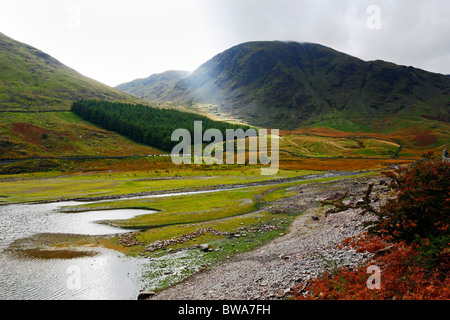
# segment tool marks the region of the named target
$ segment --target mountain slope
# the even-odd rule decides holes
[[[115,133],[97,127],[83,120],[69,111],[73,101],[83,98],[91,98],[121,101],[131,103],[141,103],[145,101],[132,96],[88,78],[69,68],[50,56],[30,46],[18,42],[0,33],[0,160],[49,157],[109,157],[156,154],[162,153],[160,151],[134,142]]]
[[[292,129],[307,124],[339,118],[358,122],[396,116],[419,116],[424,115],[438,117],[446,122],[450,121],[450,79],[446,76],[382,61],[365,61],[317,44],[273,41],[275,42],[251,42],[238,45],[217,55],[201,66],[189,76],[176,82],[173,87],[162,94],[158,92],[157,96],[147,93],[155,101],[167,101],[190,105],[200,111],[206,112],[212,111],[219,115],[244,121],[250,124],[285,129]],[[207,105],[212,104],[214,109]]]
[[[88,78],[61,63],[47,54],[37,49],[14,40],[0,33],[0,105],[1,111],[37,111],[60,110],[69,110],[72,102],[81,98],[93,98],[133,102],[143,102],[132,96]]]
[[[116,88],[122,91],[144,99],[151,100],[157,100],[166,92],[172,89],[176,83],[178,81],[188,76],[191,72],[183,71],[171,70],[160,74],[154,74],[147,78],[141,79],[137,79],[133,81],[119,85]]]

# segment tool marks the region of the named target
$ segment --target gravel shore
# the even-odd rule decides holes
[[[210,270],[195,275],[183,282],[159,292],[149,299],[170,300],[262,300],[284,299],[291,294],[291,288],[316,277],[327,268],[341,265],[350,266],[356,266],[370,258],[369,254],[358,253],[352,250],[339,249],[335,246],[346,238],[360,234],[364,231],[363,222],[374,218],[369,215],[362,216],[358,210],[353,209],[338,213],[325,215],[326,209],[321,206],[320,201],[344,192],[349,191],[349,196],[355,201],[359,200],[370,182],[375,184],[373,194],[376,198],[381,197],[388,191],[380,178],[372,178],[348,179],[335,182],[317,183],[291,187],[298,192],[295,196],[272,203],[270,207],[261,210],[288,211],[303,211],[302,215],[295,219],[287,233],[281,235],[276,239],[254,250],[234,257]]]

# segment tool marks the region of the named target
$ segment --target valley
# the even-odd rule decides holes
[[[112,88],[82,75],[41,51],[0,34],[0,235],[0,275],[0,299],[67,299],[74,292],[77,299],[136,299],[142,289],[146,298],[181,299],[284,299],[291,294],[288,287],[317,276],[326,268],[328,259],[355,266],[368,257],[330,248],[346,238],[361,233],[365,219],[353,211],[328,216],[320,201],[348,192],[346,200],[357,201],[371,182],[375,184],[376,203],[387,200],[392,192],[382,176],[382,172],[410,165],[428,154],[438,157],[450,142],[450,79],[441,75],[382,61],[364,61],[318,44],[286,42],[249,42],[231,48],[207,61],[193,72],[169,71]],[[275,175],[261,175],[263,164],[249,164],[250,147],[245,148],[246,161],[242,164],[200,163],[176,165],[171,158],[171,133],[179,127],[192,131],[194,121],[204,121],[205,129],[279,129],[279,168]],[[67,272],[78,262],[91,283],[79,291],[67,285]],[[23,270],[30,263],[34,273],[46,273],[43,281],[24,286],[35,275],[25,272],[23,278],[13,270]],[[222,276],[231,279],[244,277],[238,286]],[[55,289],[50,285],[52,277],[59,279]]]

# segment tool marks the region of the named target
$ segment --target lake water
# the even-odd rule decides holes
[[[95,300],[121,300],[136,299],[140,290],[146,288],[146,280],[142,275],[148,270],[149,260],[144,258],[133,258],[127,257],[115,251],[102,248],[90,248],[97,254],[72,258],[49,258],[18,255],[8,249],[15,241],[44,233],[58,233],[92,235],[102,235],[123,233],[131,231],[117,228],[104,224],[97,223],[95,221],[128,219],[140,215],[153,213],[146,210],[112,210],[75,213],[63,213],[58,210],[63,206],[72,206],[88,202],[65,202],[42,204],[28,204],[0,206],[0,300],[80,300],[84,299]],[[222,190],[210,190],[181,193],[155,195],[135,198],[163,197],[210,192],[218,192]],[[342,175],[344,173],[329,173],[327,174],[301,177],[298,181],[311,180],[327,177]],[[174,259],[180,258],[175,254]]]
[[[97,299],[101,300],[114,299],[136,299],[144,284],[141,278],[142,272],[149,260],[142,258],[129,258],[115,251],[102,248],[92,249],[98,254],[70,259],[57,258],[53,259],[23,257],[5,249],[16,240],[42,233],[61,233],[99,235],[121,233],[131,231],[120,229],[103,224],[94,223],[96,221],[114,219],[126,219],[139,215],[152,213],[145,210],[118,210],[85,212],[81,213],[60,213],[57,207],[81,204],[76,202],[61,202],[62,203],[0,206],[0,299],[5,300],[13,299],[18,300],[24,299],[31,300],[69,299],[73,300],[84,299]]]

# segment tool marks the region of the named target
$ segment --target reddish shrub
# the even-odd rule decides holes
[[[430,134],[431,132],[432,131],[428,131],[421,133],[413,138],[413,140],[417,146],[421,147],[425,147],[433,144],[437,142],[437,137],[434,135]]]
[[[450,240],[449,232],[450,216],[450,166],[436,159],[426,158],[410,167],[397,170],[386,174],[392,179],[391,186],[397,190],[397,196],[389,201],[377,211],[370,206],[370,195],[372,184],[368,189],[361,205],[343,205],[343,198],[325,203],[335,205],[335,211],[341,211],[350,208],[360,207],[365,212],[371,212],[377,215],[378,219],[371,223],[368,234],[348,239],[341,243],[340,248],[352,247],[361,252],[367,251],[374,254],[374,260],[355,270],[343,268],[326,273],[319,278],[304,286],[297,288],[294,293],[298,299],[383,299],[446,300],[450,299],[450,252],[449,248]],[[377,265],[381,270],[381,288],[370,290],[367,285],[367,269],[369,265]],[[305,291],[310,293],[306,296],[302,295]]]
[[[361,250],[365,250],[371,242],[375,245],[371,248],[377,253],[374,260],[355,270],[343,268],[324,274],[311,282],[306,287],[301,286],[293,291],[297,300],[310,299],[339,300],[383,300],[387,299],[438,300],[450,300],[450,280],[448,276],[450,258],[449,253],[445,253],[441,263],[431,270],[420,261],[421,251],[415,244],[397,243],[388,250],[382,251],[375,248],[380,244],[387,241],[377,236],[370,241],[368,237],[362,241],[354,239],[347,243]],[[381,268],[381,289],[368,289],[367,282],[370,275],[366,269],[371,265],[375,265]],[[310,293],[304,297],[303,292]]]
[[[392,186],[398,190],[396,198],[390,200],[377,212],[375,212],[379,219],[372,225],[370,230],[373,234],[393,237],[394,240],[403,240],[409,243],[432,237],[435,238],[440,238],[448,236],[449,232],[450,218],[450,167],[448,163],[442,163],[441,161],[430,159],[426,159],[415,164],[409,169],[403,168],[387,174],[393,181]]]

